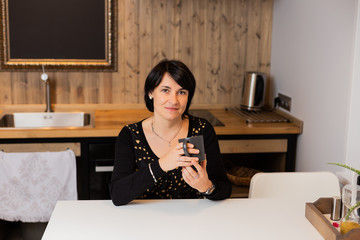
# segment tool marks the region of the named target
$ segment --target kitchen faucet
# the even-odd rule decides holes
[[[42,65],[42,71],[43,71],[41,75],[41,78],[44,82],[45,80],[46,88],[46,108],[45,112],[53,112],[53,110],[51,108],[51,103],[50,86],[50,79],[49,81],[48,76],[45,72],[44,65]]]

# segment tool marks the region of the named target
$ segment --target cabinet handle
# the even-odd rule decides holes
[[[113,168],[115,167],[112,166],[96,166],[95,168],[95,172],[113,172]]]

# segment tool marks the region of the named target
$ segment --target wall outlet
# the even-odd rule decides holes
[[[281,107],[289,111],[290,111],[291,107],[291,98],[287,96],[280,93],[278,93],[278,96],[280,100],[279,101],[279,107]]]

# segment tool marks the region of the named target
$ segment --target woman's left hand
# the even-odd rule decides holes
[[[205,161],[202,161],[201,165],[196,161],[192,161],[193,166],[196,168],[197,172],[190,166],[191,167],[183,167],[182,170],[182,174],[184,181],[192,187],[200,192],[205,192],[212,184],[213,183],[209,180],[208,175],[206,170],[207,160],[203,160]]]

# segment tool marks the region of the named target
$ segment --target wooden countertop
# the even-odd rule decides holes
[[[25,129],[14,129],[0,128],[0,139],[29,138],[66,138],[89,137],[116,137],[124,125],[141,120],[152,115],[142,104],[107,104],[85,105],[86,104],[76,105],[71,104],[67,105],[53,105],[54,112],[75,111],[80,111],[93,113],[93,119],[94,127],[72,128]],[[222,122],[225,126],[214,127],[217,135],[238,135],[261,134],[300,134],[302,131],[302,121],[287,115],[287,117],[292,118],[293,123],[257,123],[247,124],[245,120],[230,111],[225,110],[225,106],[219,105],[194,105],[191,109],[205,109],[212,113],[216,118]],[[3,114],[14,112],[41,112],[45,110],[45,105],[0,105],[0,118]],[[283,111],[281,115],[286,115]]]

